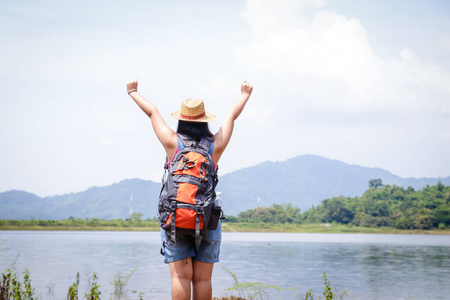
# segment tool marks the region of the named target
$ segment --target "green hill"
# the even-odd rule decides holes
[[[439,181],[446,185],[450,185],[450,177],[444,178],[402,178],[382,169],[350,165],[340,161],[327,159],[319,156],[303,155],[281,162],[265,162],[252,167],[243,169],[221,176],[217,189],[223,193],[224,207],[225,213],[229,215],[236,215],[240,212],[260,206],[270,206],[275,203],[290,203],[304,210],[320,204],[322,200],[336,196],[354,197],[363,194],[368,187],[368,180],[375,178],[381,178],[384,184],[402,186],[406,188],[410,186],[417,190],[421,189],[427,185],[435,185]],[[130,201],[132,197],[133,211],[142,213],[146,217],[156,217],[158,196],[161,188],[160,183],[138,179],[127,179],[109,186],[101,187],[93,187],[81,192],[42,198],[30,193],[22,191],[11,191],[0,193],[0,219],[66,219],[72,216],[76,218],[100,218],[105,219],[128,218],[130,210]]]
[[[283,205],[274,204],[270,207],[259,207],[241,212],[237,218],[229,218],[231,222],[287,224],[316,224],[331,223],[365,227],[392,227],[398,229],[417,229],[424,230],[440,228],[445,229],[450,226],[450,186],[446,186],[439,182],[433,186],[426,186],[421,190],[417,191],[410,187],[405,188],[394,185],[383,185],[378,180],[379,184],[370,186],[361,196],[353,197],[338,196],[323,200],[321,204],[302,213],[299,209],[289,204]]]

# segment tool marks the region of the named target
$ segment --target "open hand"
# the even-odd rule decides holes
[[[241,94],[247,94],[249,96],[251,95],[253,88],[253,87],[250,83],[245,80],[241,85]]]

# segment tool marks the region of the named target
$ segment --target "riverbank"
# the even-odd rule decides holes
[[[437,229],[429,230],[402,230],[389,227],[375,227],[377,228],[367,227],[352,226],[337,224],[284,224],[262,223],[223,223],[222,228],[222,232],[272,232],[295,233],[350,233],[373,234],[425,234],[450,235],[450,230],[441,230]],[[160,231],[158,224],[156,223],[144,226],[96,226],[80,225],[76,226],[66,225],[43,226],[39,225],[23,225],[19,224],[13,225],[1,225],[0,230],[46,231]]]
[[[420,230],[416,229],[412,230],[402,230],[389,227],[365,227],[353,226],[338,224],[300,224],[302,225],[294,224],[281,224],[259,223],[225,223],[223,227],[223,231],[228,232],[275,232],[298,233],[351,233],[374,234],[435,234],[450,235],[450,230],[440,230],[436,229],[432,230]]]

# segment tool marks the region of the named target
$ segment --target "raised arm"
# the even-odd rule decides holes
[[[214,137],[214,149],[213,156],[216,164],[220,158],[228,144],[231,138],[234,126],[234,121],[238,118],[245,106],[253,90],[253,86],[246,81],[241,84],[241,95],[237,102],[233,106],[225,118],[219,130]]]
[[[156,106],[147,100],[137,91],[138,85],[137,79],[133,79],[127,83],[127,92],[136,103],[140,107],[144,113],[146,113],[151,120],[154,131],[159,140],[165,149],[167,157],[170,160],[174,154],[177,144],[177,136],[174,130],[167,126],[163,118],[156,107]]]

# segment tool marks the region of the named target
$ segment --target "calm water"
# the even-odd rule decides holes
[[[215,296],[225,295],[225,290],[234,284],[233,279],[220,265],[232,271],[240,281],[258,281],[286,288],[293,287],[304,293],[311,287],[319,296],[323,291],[322,272],[327,272],[329,279],[341,290],[351,290],[355,299],[449,299],[450,289],[450,236],[418,235],[314,234],[224,233],[221,251],[221,263],[216,265],[213,277],[213,292]],[[0,231],[0,239],[7,240],[3,247],[9,248],[0,252],[0,267],[3,272],[19,254],[15,267],[18,272],[27,267],[31,273],[32,285],[44,299],[65,299],[68,288],[75,280],[78,271],[81,279],[81,295],[86,290],[88,275],[97,271],[103,299],[110,299],[114,288],[111,282],[115,272],[124,274],[138,268],[129,281],[127,299],[138,299],[138,292],[145,292],[144,299],[170,299],[170,277],[168,269],[159,253],[159,232],[52,232]],[[271,299],[294,299],[295,292],[273,293]],[[53,291],[48,293],[52,285]]]

